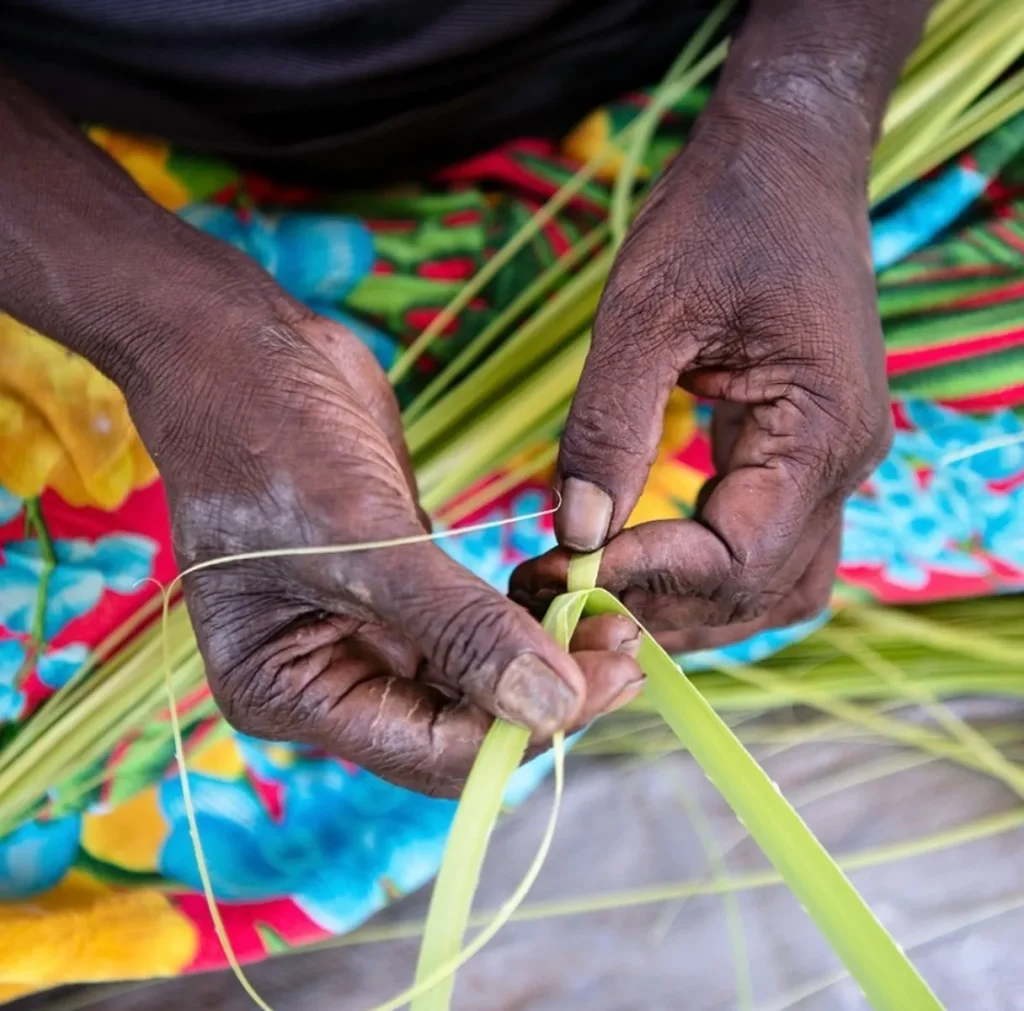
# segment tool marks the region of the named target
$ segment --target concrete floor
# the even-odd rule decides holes
[[[738,1007],[730,941],[721,897],[705,897],[510,925],[461,972],[454,1002],[458,1011],[724,1011]],[[887,925],[907,947],[950,1011],[1024,1011],[1024,832],[1014,831],[980,842],[854,873],[854,881]],[[722,847],[742,833],[692,762],[681,755],[650,761],[574,758],[554,850],[529,900],[565,898],[707,876],[707,860],[683,808],[683,798],[696,799]],[[935,761],[878,781],[834,793],[800,807],[807,821],[833,853],[839,854],[919,836],[1019,804],[1005,787],[977,773]],[[757,1011],[854,1011],[867,1005],[849,980],[825,988],[792,1005],[780,997],[835,970],[836,962],[806,916],[782,887],[770,887],[738,895]],[[416,943],[404,940],[285,957],[252,968],[249,977],[276,1011],[362,1011],[389,997],[408,982],[415,961]],[[19,1011],[80,1007],[87,996],[94,1011],[172,1009],[242,1011],[252,1006],[230,974],[218,974],[152,985],[114,996],[98,991],[38,997],[13,1006]],[[874,744],[805,744],[764,761],[770,773],[793,800],[895,750]],[[520,878],[549,813],[550,793],[546,788],[503,824],[494,841],[478,901],[492,909]],[[926,944],[913,944],[989,903],[1020,895],[1018,907]],[[423,916],[426,896],[416,895],[377,918],[376,924]],[[765,866],[755,847],[746,840],[727,856],[731,871]]]

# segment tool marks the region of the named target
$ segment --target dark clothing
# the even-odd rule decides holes
[[[656,81],[711,5],[683,0],[0,0],[0,58],[31,86],[77,119],[163,136],[191,148],[231,157],[264,169],[337,186],[372,184],[414,177],[518,135],[553,136],[562,133],[590,109],[626,91]]]

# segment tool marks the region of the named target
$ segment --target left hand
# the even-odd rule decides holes
[[[591,348],[562,439],[558,470],[564,502],[555,522],[561,547],[520,567],[512,578],[512,597],[538,613],[564,587],[570,551],[591,551],[605,544],[599,582],[617,595],[672,650],[707,648],[812,616],[827,605],[838,563],[842,503],[887,451],[891,426],[883,344],[870,256],[866,192],[867,158],[853,159],[805,120],[760,116],[713,119],[702,127],[656,188],[625,241],[599,306]],[[643,489],[659,445],[667,400],[674,385],[717,403],[713,428],[715,475],[703,488],[693,518],[624,527]]]

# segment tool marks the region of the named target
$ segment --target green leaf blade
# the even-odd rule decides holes
[[[657,709],[725,799],[832,946],[877,1011],[942,1011],[941,1003],[839,867],[759,765],[672,660],[649,634],[645,633],[637,661],[648,677],[648,689]],[[587,614],[620,613],[628,616],[629,612],[608,592],[596,589],[587,597]]]

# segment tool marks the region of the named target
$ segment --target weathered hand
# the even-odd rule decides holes
[[[623,246],[600,305],[592,345],[562,441],[558,468],[565,502],[556,523],[562,547],[520,568],[513,578],[513,597],[537,611],[564,585],[569,549],[592,550],[607,541],[599,578],[673,649],[711,646],[813,615],[827,604],[838,557],[842,503],[886,450],[890,423],[883,348],[869,253],[865,187],[866,161],[843,164],[806,120],[764,117],[709,121],[678,159],[645,206]],[[642,490],[658,446],[667,399],[675,384],[717,403],[713,433],[716,473],[702,491],[694,518],[623,528]]]
[[[299,307],[255,262],[157,207],[77,130],[0,72],[0,124],[4,137],[4,212],[0,217],[0,308],[86,357],[122,388],[138,429],[164,480],[181,567],[224,555],[268,549],[358,543],[424,533],[395,401],[380,368],[355,336]],[[471,575],[430,542],[388,550],[247,561],[205,570],[185,579],[185,595],[214,694],[231,722],[251,734],[313,743],[399,783],[437,794],[457,792],[494,713],[531,728],[538,747],[557,729],[570,729],[636,694],[642,676],[630,654],[639,644],[633,622],[603,619],[580,624],[570,658],[527,613]]]
[[[442,795],[457,792],[494,713],[532,729],[539,745],[557,729],[571,729],[637,692],[642,677],[630,654],[638,643],[636,626],[624,619],[592,619],[577,630],[574,658],[560,650],[528,614],[474,577],[431,542],[361,553],[280,558],[216,566],[185,578],[186,596],[215,696],[231,723],[255,736],[312,742],[403,785]],[[383,373],[360,341],[328,320],[296,317],[276,325],[251,327],[218,338],[200,369],[181,370],[154,399],[134,408],[166,481],[180,565],[247,550],[385,540],[424,532],[427,521],[419,510],[395,401]],[[181,411],[181,382],[193,390],[187,411]]]

